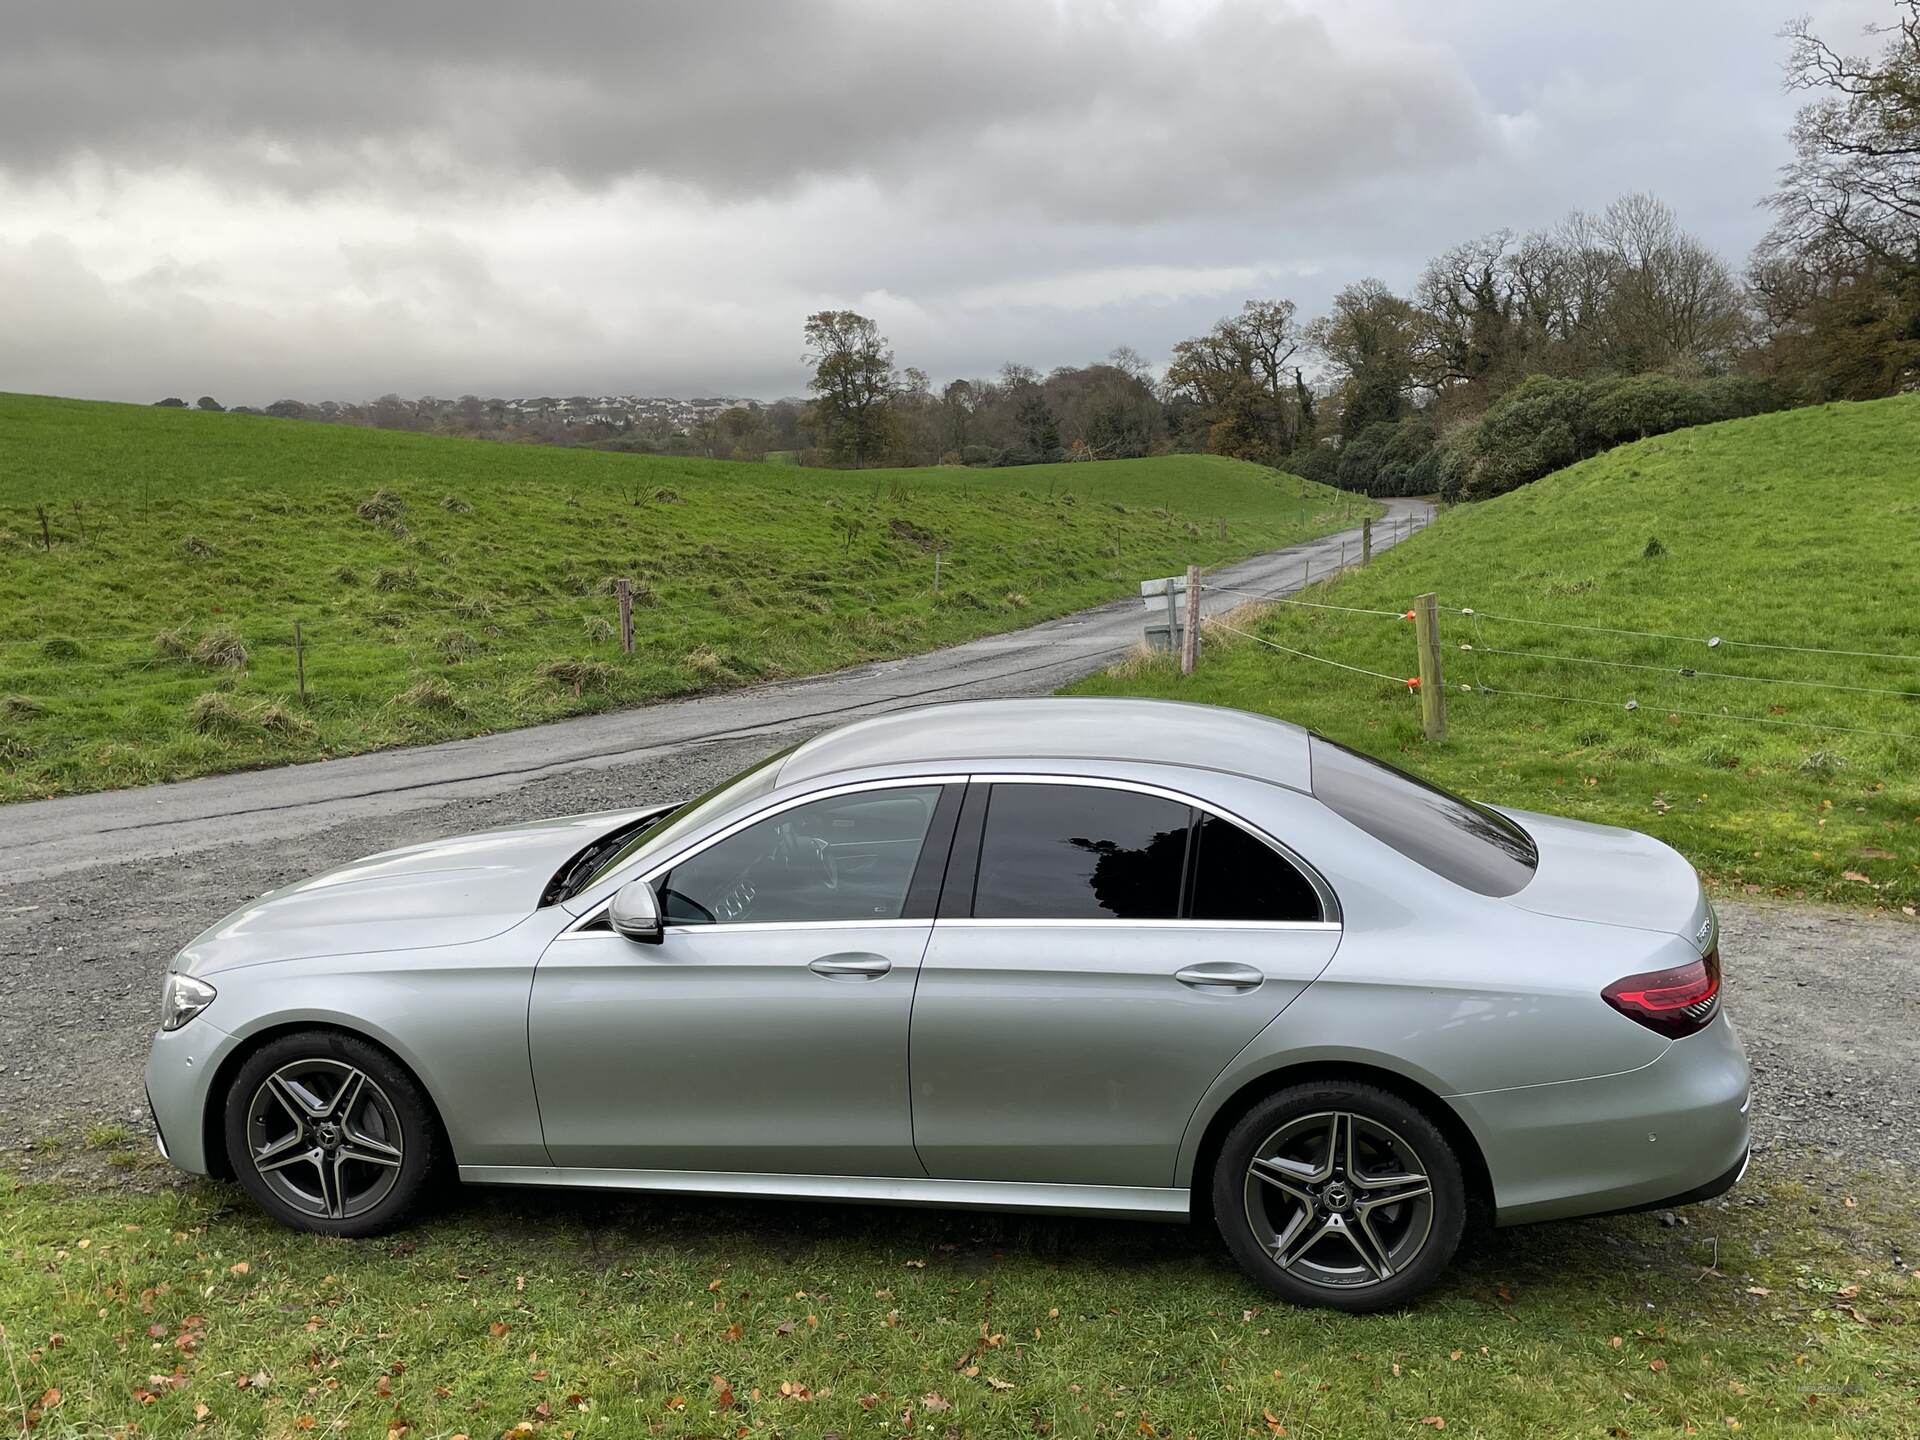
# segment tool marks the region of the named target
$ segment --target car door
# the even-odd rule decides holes
[[[1140,1186],[1171,1185],[1178,1145],[1199,1098],[1232,1057],[1325,968],[1340,937],[1327,892],[1267,839],[1182,795],[1155,787],[1085,779],[1007,776],[969,786],[934,934],[922,966],[911,1029],[914,1131],[928,1174],[938,1178]]]
[[[529,1043],[545,1141],[555,1166],[591,1168],[892,1176],[924,1175],[912,1145],[907,1065],[908,1018],[962,787],[921,780],[852,787],[776,804],[673,857],[651,874],[665,924],[660,944],[630,942],[593,915],[549,946],[536,971],[530,1003]]]

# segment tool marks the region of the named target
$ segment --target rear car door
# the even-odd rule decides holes
[[[911,1030],[914,1141],[928,1174],[936,1178],[1138,1186],[1171,1185],[1178,1146],[1197,1102],[1226,1064],[1327,966],[1340,936],[1329,892],[1266,837],[1184,795],[1158,787],[1092,779],[1012,775],[974,778],[963,808],[931,943],[921,967]]]
[[[912,1144],[907,1068],[908,1018],[962,787],[926,780],[853,787],[774,806],[673,858],[652,878],[665,924],[659,945],[630,942],[593,916],[549,946],[536,972],[529,1016],[529,1041],[545,1142],[554,1165],[581,1168],[894,1176],[924,1175]]]

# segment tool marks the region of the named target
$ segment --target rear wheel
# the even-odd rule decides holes
[[[237,1178],[267,1213],[297,1229],[348,1237],[372,1236],[401,1224],[422,1198],[439,1163],[442,1147],[437,1119],[421,1087],[386,1052],[358,1038],[329,1031],[309,1031],[283,1036],[265,1045],[244,1063],[226,1099],[226,1147]]]
[[[1434,1283],[1457,1250],[1465,1218],[1465,1190],[1459,1162],[1439,1129],[1415,1107],[1390,1092],[1358,1083],[1328,1082],[1293,1086],[1261,1101],[1236,1124],[1223,1143],[1211,1182],[1215,1219],[1230,1252],[1252,1278],[1289,1302],[1358,1312],[1391,1308],[1412,1299]]]

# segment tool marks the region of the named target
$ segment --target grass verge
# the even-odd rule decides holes
[[[1216,628],[1190,680],[1162,661],[1139,659],[1073,687],[1078,693],[1151,695],[1234,706],[1293,719],[1484,800],[1642,829],[1678,847],[1720,889],[1905,909],[1920,905],[1920,740],[1920,705],[1920,659],[1920,648],[1913,456],[1920,451],[1920,396],[1789,412],[1684,431],[1621,448],[1496,500],[1457,509],[1372,564],[1296,598],[1335,609],[1275,605],[1223,623],[1294,651],[1395,678],[1418,674],[1412,625],[1400,617],[1422,592],[1439,595],[1449,734],[1441,744],[1423,740],[1417,700],[1403,681],[1336,669]],[[1873,654],[1814,653],[1767,644]]]
[[[1199,1230],[1086,1221],[616,1197],[462,1194],[449,1210],[395,1238],[354,1244],[297,1235],[264,1222],[235,1189],[211,1183],[146,1193],[0,1181],[0,1298],[13,1420],[41,1436],[120,1434],[236,1436],[1273,1436],[1624,1436],[1712,1434],[1901,1436],[1920,1433],[1920,1278],[1895,1257],[1920,1252],[1920,1210],[1907,1187],[1771,1160],[1726,1199],[1666,1217],[1628,1216],[1500,1232],[1468,1249],[1441,1288],[1409,1313],[1359,1319],[1280,1307],[1246,1284]]]
[[[1190,563],[1214,564],[1311,538],[1377,507],[1257,466],[1203,455],[986,471],[952,468],[842,472],[526,447],[248,417],[0,395],[0,801],[96,789],[481,733],[574,714],[936,648],[1109,600]],[[620,651],[614,585],[622,577],[633,585],[636,653]]]

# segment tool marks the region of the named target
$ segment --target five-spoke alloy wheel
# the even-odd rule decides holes
[[[1464,1190],[1459,1164],[1445,1138],[1421,1112],[1389,1091],[1344,1082],[1295,1086],[1260,1101],[1233,1129],[1223,1144],[1212,1181],[1216,1220],[1234,1256],[1255,1279],[1289,1301],[1357,1311],[1391,1308],[1410,1299],[1434,1282],[1457,1248],[1464,1220]]]
[[[364,1041],[331,1032],[317,1031],[279,1037],[248,1058],[229,1093],[226,1118],[227,1150],[238,1179],[265,1208],[288,1224],[323,1233],[352,1236],[374,1234],[399,1222],[419,1198],[433,1170],[439,1148],[439,1126],[417,1084],[389,1055]]]

